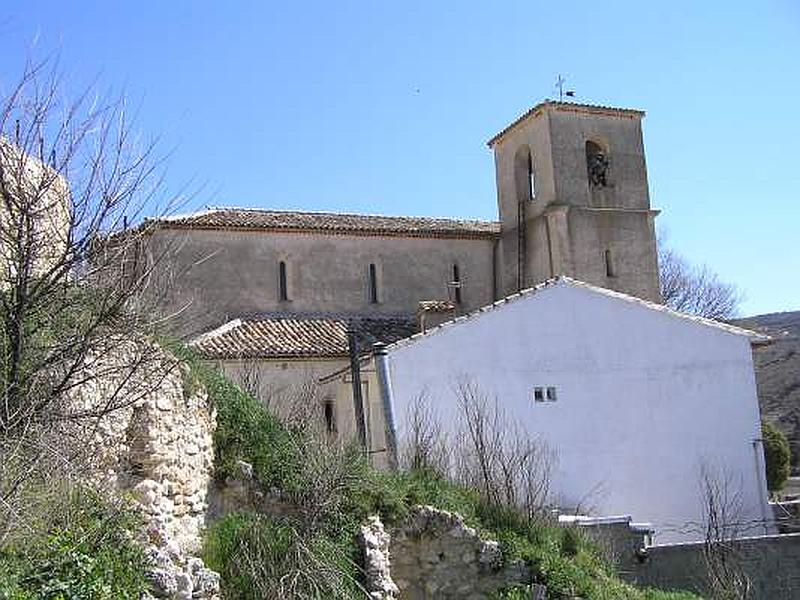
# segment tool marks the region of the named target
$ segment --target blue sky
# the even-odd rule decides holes
[[[139,107],[138,131],[161,137],[164,150],[171,150],[168,183],[176,189],[191,179],[205,186],[191,206],[227,205],[496,219],[493,158],[484,142],[524,110],[554,93],[555,76],[562,73],[580,101],[645,109],[644,126],[652,205],[663,210],[658,223],[669,232],[670,243],[695,263],[705,263],[745,292],[744,314],[800,309],[800,8],[798,0],[630,2],[282,2],[97,2],[28,0],[7,6],[1,21],[0,86],[6,87],[20,71],[24,57],[56,53],[73,90],[99,78],[102,87],[125,91]]]

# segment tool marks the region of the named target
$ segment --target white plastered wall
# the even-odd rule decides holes
[[[423,392],[434,406],[442,425],[452,434],[458,428],[458,411],[454,383],[465,377],[499,400],[508,417],[531,435],[545,439],[559,454],[552,482],[560,505],[600,514],[632,514],[633,520],[654,523],[658,542],[697,539],[704,513],[699,475],[704,464],[728,477],[741,498],[743,521],[760,522],[765,518],[767,496],[760,439],[760,422],[749,338],[571,284],[562,282],[434,331],[423,337],[390,347],[394,403],[401,446],[410,403]],[[535,403],[532,398],[534,386],[556,386],[558,401]],[[763,526],[748,530],[751,535],[765,532]]]

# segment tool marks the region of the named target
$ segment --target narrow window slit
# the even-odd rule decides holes
[[[370,303],[374,304],[378,304],[378,293],[377,272],[375,264],[371,263],[369,266],[369,297]]]
[[[461,304],[462,302],[461,282],[460,277],[460,271],[458,265],[454,263],[453,268],[453,278],[454,298],[456,304]]]
[[[606,277],[615,277],[615,271],[613,262],[613,258],[611,250],[607,249],[604,253],[605,266],[606,272]]]
[[[327,433],[335,433],[337,429],[336,426],[335,409],[333,401],[326,401],[324,404],[324,415]]]
[[[283,261],[279,261],[279,301],[288,301],[289,297],[288,296],[287,273],[286,263]]]

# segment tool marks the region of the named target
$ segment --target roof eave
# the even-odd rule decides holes
[[[553,100],[546,100],[541,102],[522,114],[489,140],[486,145],[492,149],[504,136],[523,122],[543,112],[547,109],[558,110],[564,112],[580,112],[594,114],[602,114],[610,116],[624,116],[642,119],[647,114],[643,110],[588,104],[555,101]]]

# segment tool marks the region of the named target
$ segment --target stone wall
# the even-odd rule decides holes
[[[162,288],[155,289],[164,314],[176,315],[172,321],[184,336],[198,334],[244,314],[267,312],[296,313],[336,313],[374,315],[416,315],[419,300],[447,299],[447,283],[453,279],[453,264],[459,265],[463,311],[473,309],[493,302],[493,239],[458,239],[419,237],[390,237],[259,231],[211,230],[162,230],[153,233],[150,250],[156,257],[166,247],[177,249],[170,260],[158,265],[153,277],[159,280],[175,279],[165,294]],[[369,264],[377,265],[378,303],[372,303],[369,296]],[[278,288],[280,262],[285,262],[287,270],[288,300],[280,300]]]
[[[364,553],[368,592],[374,600],[387,600],[396,598],[411,600],[425,600],[435,598],[472,599],[485,598],[492,593],[511,585],[535,583],[536,576],[527,565],[521,562],[504,563],[498,542],[482,539],[474,529],[467,526],[459,515],[427,506],[413,507],[408,516],[388,534],[375,516],[362,529],[360,541]]]
[[[122,495],[130,495],[138,502],[145,517],[147,551],[155,566],[148,574],[156,597],[180,600],[218,598],[219,575],[204,567],[202,560],[194,556],[200,549],[214,459],[212,437],[216,425],[215,411],[203,389],[188,390],[183,385],[184,366],[166,352],[147,342],[121,341],[111,353],[89,359],[71,400],[71,409],[78,413],[97,414],[97,418],[78,419],[79,426],[72,432],[91,461],[88,475],[98,483]]]

